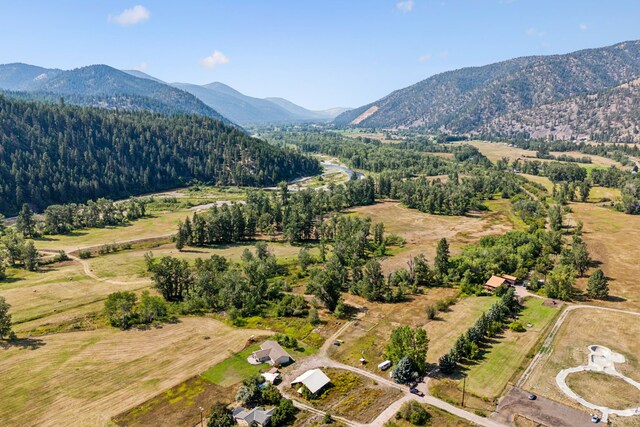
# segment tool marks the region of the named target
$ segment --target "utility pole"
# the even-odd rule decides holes
[[[201,417],[200,427],[203,427],[203,416],[204,408],[200,406],[199,408]]]
[[[465,396],[466,386],[466,375],[464,375],[463,378],[463,386],[462,399],[461,406],[464,407]]]

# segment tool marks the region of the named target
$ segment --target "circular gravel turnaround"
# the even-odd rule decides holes
[[[640,407],[619,410],[593,404],[589,402],[575,392],[567,385],[566,380],[569,374],[585,371],[589,371],[602,373],[620,378],[635,387],[640,391],[640,383],[624,375],[618,371],[615,366],[616,363],[624,363],[626,360],[624,356],[611,350],[607,347],[596,345],[589,345],[588,364],[562,370],[556,375],[556,382],[560,389],[569,397],[584,406],[602,413],[602,420],[606,423],[610,414],[621,416],[627,416],[640,415]]]

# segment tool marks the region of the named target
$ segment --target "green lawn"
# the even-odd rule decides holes
[[[231,386],[240,382],[245,379],[266,371],[271,368],[268,364],[254,365],[248,363],[247,359],[251,353],[259,349],[259,345],[254,345],[213,366],[200,375],[212,383],[225,387]]]
[[[527,300],[526,305],[521,314],[519,320],[528,331],[521,333],[516,333],[508,330],[503,333],[503,337],[497,338],[497,342],[491,345],[479,363],[468,367],[467,376],[467,389],[476,395],[492,399],[499,396],[517,371],[522,367],[523,363],[545,329],[560,311],[556,308],[545,306],[542,299],[532,299]],[[532,327],[526,327],[529,323]]]

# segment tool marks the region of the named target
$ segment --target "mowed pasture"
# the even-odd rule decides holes
[[[383,269],[388,272],[405,267],[410,257],[423,253],[430,262],[434,259],[437,243],[441,238],[447,238],[452,254],[459,253],[464,246],[479,241],[481,237],[489,235],[500,235],[515,228],[514,222],[516,220],[512,213],[509,200],[495,200],[485,203],[490,208],[484,212],[473,212],[466,216],[453,216],[433,215],[404,207],[400,202],[390,201],[384,201],[368,206],[354,208],[349,211],[358,215],[370,217],[373,223],[383,222],[385,226],[385,232],[399,235],[405,239],[405,245],[401,248],[393,248],[393,256],[385,259],[381,262]]]
[[[512,381],[518,372],[524,369],[524,365],[536,344],[555,318],[561,312],[558,308],[544,304],[544,300],[535,298],[528,298],[518,320],[525,326],[526,332],[516,332],[506,329],[498,336],[490,340],[489,346],[484,349],[484,354],[479,362],[467,366],[467,390],[476,395],[484,398],[495,399],[501,395],[508,383]]]
[[[593,300],[589,303],[617,308],[640,309],[640,286],[637,281],[640,276],[640,257],[637,244],[640,240],[640,216],[628,215],[609,208],[587,203],[571,203],[571,208],[573,212],[570,217],[573,221],[582,220],[584,229],[583,238],[589,250],[591,257],[604,272],[609,279],[610,301]],[[577,286],[583,290],[587,288],[587,277],[578,279]]]
[[[578,408],[585,409],[567,397],[558,387],[555,379],[557,374],[563,369],[587,364],[588,345],[602,345],[626,357],[626,363],[615,364],[618,371],[635,380],[640,382],[640,315],[630,314],[598,308],[579,308],[571,311],[567,316],[549,348],[542,348],[543,357],[522,386],[527,390]],[[578,378],[580,389],[609,390],[608,393],[614,393],[616,385],[609,381],[602,385],[600,377]],[[637,402],[637,396],[629,395],[627,403]]]
[[[3,344],[0,354],[0,375],[4,381],[0,392],[0,425],[80,426],[107,425],[110,418],[199,373],[242,349],[251,335],[265,335],[264,331],[233,328],[211,318],[184,318],[178,323],[143,331],[136,330],[122,331],[113,328],[50,335],[21,341],[16,345]]]

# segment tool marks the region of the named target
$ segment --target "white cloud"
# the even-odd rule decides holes
[[[411,11],[414,7],[414,1],[412,0],[404,0],[396,3],[396,9],[402,12],[406,13]]]
[[[419,56],[418,59],[419,62],[426,62],[431,60],[432,58],[433,57],[429,54],[423,54]]]
[[[546,36],[546,32],[542,31],[540,31],[534,27],[531,27],[525,32],[527,36],[533,38],[533,37],[537,37],[541,38]]]
[[[584,23],[580,23],[582,24],[579,24],[579,29],[583,31],[586,31],[588,29],[588,25]]]
[[[148,63],[144,62],[145,63],[142,63],[133,67],[132,69],[135,70],[143,72],[147,70],[149,67]]]
[[[204,58],[200,61],[201,65],[206,68],[214,68],[220,65],[228,64],[231,60],[221,52],[216,49],[211,55]]]
[[[121,13],[114,16],[109,14],[108,21],[115,24],[123,26],[128,26],[133,25],[147,21],[151,15],[150,11],[146,8],[140,5],[137,5],[131,8],[126,9]]]

